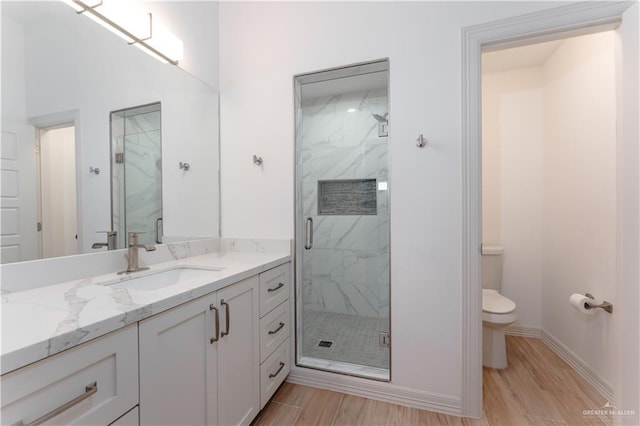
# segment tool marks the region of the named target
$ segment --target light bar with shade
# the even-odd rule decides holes
[[[99,1],[62,0],[78,13],[85,15],[96,22],[124,39],[130,44],[134,45],[162,62],[177,65],[183,54],[183,42],[165,28],[154,24],[151,13],[143,13],[135,10],[135,5],[129,2],[103,0]]]

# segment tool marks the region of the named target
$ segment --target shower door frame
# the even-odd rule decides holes
[[[392,350],[391,295],[391,256],[392,238],[389,231],[388,260],[388,297],[389,301],[388,314],[389,334],[390,338],[389,351],[388,374],[386,379],[382,379],[324,369],[305,365],[299,363],[302,352],[302,269],[298,263],[302,262],[304,246],[304,232],[305,220],[303,216],[302,201],[302,183],[298,177],[302,175],[301,165],[302,161],[302,114],[301,110],[302,100],[302,84],[299,80],[304,77],[324,73],[336,72],[336,78],[367,74],[365,73],[354,73],[350,74],[346,72],[349,68],[353,68],[385,63],[385,68],[374,72],[387,71],[387,99],[388,111],[390,111],[390,61],[388,57],[369,61],[355,63],[347,65],[293,75],[294,113],[294,238],[293,244],[294,252],[293,270],[294,280],[294,311],[293,315],[295,327],[295,337],[293,342],[295,367],[315,370],[330,374],[336,374],[387,383],[392,381]],[[389,228],[391,221],[391,203],[390,192],[391,184],[390,149],[388,149],[388,186],[389,194],[387,210],[388,214]],[[387,142],[388,145],[391,136],[389,131]]]

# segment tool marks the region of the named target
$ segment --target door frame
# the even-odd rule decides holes
[[[462,46],[461,65],[461,104],[462,216],[461,297],[461,345],[462,349],[461,364],[461,415],[473,417],[482,417],[482,342],[481,239],[482,226],[481,207],[481,53],[504,48],[615,29],[622,21],[622,14],[636,2],[630,1],[617,2],[582,2],[515,17],[463,28],[461,35]],[[618,235],[623,235],[625,230],[632,232],[638,229],[638,217],[628,223],[618,224]],[[615,289],[621,294],[624,287],[620,277],[621,266],[618,266],[618,278]],[[619,133],[618,143],[636,145],[636,153],[638,142],[621,138]],[[637,387],[638,378],[624,378],[622,372],[625,366],[620,364],[619,380],[635,380]],[[618,179],[623,181],[635,177],[619,173]],[[630,388],[619,383],[614,389]],[[615,350],[622,351],[619,338]],[[637,253],[630,253],[632,260],[634,255],[637,262]],[[632,205],[637,203],[637,198],[630,201]],[[620,399],[620,395],[615,394],[616,401]],[[623,359],[621,351],[618,358]]]
[[[40,142],[40,130],[61,127],[74,126],[74,130],[76,186],[76,196],[77,246],[78,254],[84,253],[84,248],[83,208],[83,190],[81,174],[82,143],[81,142],[81,119],[79,110],[75,109],[66,111],[34,117],[28,119],[28,124],[34,126],[36,133],[36,142],[39,150]],[[38,206],[38,220],[41,220],[41,211],[40,169],[40,155],[38,151],[37,166],[37,192],[39,199],[37,200]],[[38,253],[41,257],[42,236],[39,232],[37,236],[38,242]]]

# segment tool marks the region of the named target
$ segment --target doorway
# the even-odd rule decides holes
[[[38,219],[37,230],[39,235],[38,242],[39,258],[47,258],[72,255],[78,254],[77,188],[76,177],[75,126],[71,124],[65,124],[54,127],[37,129],[37,149]]]
[[[637,407],[638,395],[638,313],[636,305],[639,297],[637,285],[640,236],[637,231],[639,226],[638,159],[638,3],[613,2],[609,3],[575,4],[466,28],[462,32],[462,159],[463,163],[462,282],[462,414],[479,417],[482,411],[482,377],[481,270],[480,266],[481,220],[480,196],[481,192],[481,117],[480,58],[483,51],[551,40],[561,37],[581,35],[612,29],[616,30],[616,59],[619,66],[618,134],[619,194],[618,260],[616,282],[617,294],[622,296],[616,314],[611,318],[615,321],[616,379],[614,386],[614,404],[618,407]]]
[[[613,400],[615,330],[613,316],[598,309],[588,314],[570,308],[568,295],[589,293],[616,306],[617,224],[617,172],[615,31],[605,31],[596,33],[492,51],[482,54],[482,247],[497,246],[503,251],[501,278],[496,289],[483,282],[483,288],[492,288],[516,303],[515,322],[504,329],[507,334],[536,337],[560,354],[608,401]],[[593,346],[593,340],[603,343]]]

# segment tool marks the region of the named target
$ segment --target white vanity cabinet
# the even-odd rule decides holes
[[[51,424],[106,425],[114,422],[138,404],[138,365],[137,326],[134,324],[6,374],[0,378],[0,386],[2,390],[2,425]],[[137,424],[137,416],[132,423]]]
[[[289,373],[290,369],[289,338],[291,329],[290,324],[289,297],[291,289],[290,264],[287,263],[264,272],[260,274],[260,407],[263,408]]]
[[[259,278],[255,276],[224,288],[218,291],[139,322],[140,366],[140,424],[145,425],[226,425],[249,424],[260,410],[259,331]]]

